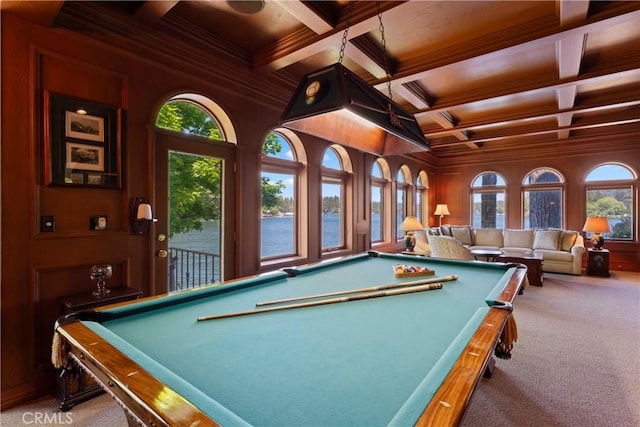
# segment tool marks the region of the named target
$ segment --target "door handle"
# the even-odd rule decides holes
[[[157,254],[159,258],[166,258],[168,255],[168,251],[163,249],[161,250],[159,250]]]

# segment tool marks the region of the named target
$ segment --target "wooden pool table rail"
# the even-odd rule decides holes
[[[58,326],[57,332],[61,334],[69,346],[69,354],[84,369],[110,394],[115,398],[125,411],[130,426],[139,426],[137,419],[145,425],[175,427],[198,425],[203,426],[218,426],[218,424],[172,389],[168,387],[143,368],[84,325],[79,321],[71,321]]]
[[[454,365],[446,378],[415,425],[422,427],[429,426],[457,426],[461,421],[477,384],[482,376],[493,355],[495,348],[510,314],[510,310],[506,310],[498,305],[490,309],[490,310]],[[526,276],[526,268],[517,268],[499,297],[499,301],[512,304]]]

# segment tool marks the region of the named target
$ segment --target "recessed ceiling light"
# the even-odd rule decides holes
[[[263,9],[265,4],[264,0],[227,0],[227,2],[232,9],[240,13],[245,14],[254,14],[259,12]]]

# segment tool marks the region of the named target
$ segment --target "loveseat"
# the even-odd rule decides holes
[[[584,238],[576,231],[555,229],[539,230],[477,228],[467,226],[444,226],[428,229],[428,233],[454,237],[469,249],[482,249],[499,250],[506,254],[517,255],[524,255],[537,254],[543,257],[543,271],[547,272],[562,273],[580,275],[582,266],[582,258],[585,251]]]

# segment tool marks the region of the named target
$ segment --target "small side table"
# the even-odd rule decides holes
[[[496,250],[472,249],[470,252],[474,257],[477,261],[480,256],[480,258],[484,258],[488,261],[493,263],[496,259],[496,258],[502,255],[502,251]]]
[[[102,394],[104,390],[78,366],[70,360],[69,366],[58,370],[56,377],[56,394],[59,404],[60,411],[67,411],[77,404]],[[142,291],[127,287],[119,287],[117,288],[111,288],[109,294],[102,297],[96,297],[90,292],[80,293],[59,298],[59,301],[62,306],[62,310],[65,315],[75,312],[94,308],[106,305],[138,299]]]
[[[608,277],[610,276],[609,269],[609,250],[605,249],[596,250],[592,248],[589,248],[588,251],[587,274],[590,275]]]
[[[500,262],[515,263],[524,264],[527,268],[527,278],[530,285],[539,286],[543,286],[543,256],[534,254],[529,255],[504,253],[503,255],[497,257],[496,260]]]

